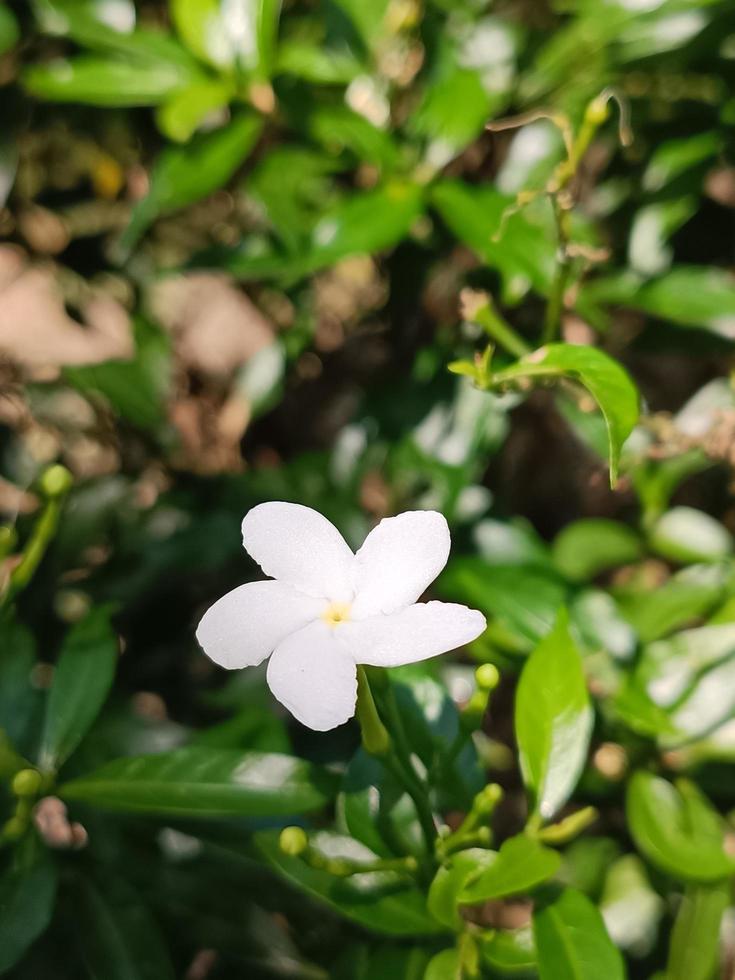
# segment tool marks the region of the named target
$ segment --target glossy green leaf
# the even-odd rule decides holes
[[[626,814],[630,830],[637,847],[652,864],[677,878],[698,882],[709,882],[723,879],[734,873],[735,863],[725,852],[723,828],[720,819],[692,784],[683,784],[683,794],[666,780],[644,771],[637,771],[629,781],[626,799]]]
[[[718,561],[730,555],[733,550],[733,539],[724,525],[708,514],[691,507],[680,506],[667,511],[658,519],[649,532],[649,542],[653,550],[664,557],[676,562],[685,563]]]
[[[40,768],[48,770],[58,768],[74,751],[91,726],[106,699],[114,679],[118,655],[118,640],[111,627],[108,608],[101,606],[92,609],[88,615],[71,629],[64,640],[48,699],[45,722],[38,755]]]
[[[641,957],[648,955],[656,944],[659,923],[665,911],[665,903],[658,893],[652,888],[644,866],[638,857],[632,854],[627,854],[617,860],[609,867],[599,905],[608,933],[618,947],[630,952],[632,956]]]
[[[462,557],[451,560],[438,582],[439,591],[444,597],[478,608],[492,620],[496,620],[519,637],[528,649],[547,634],[553,625],[557,611],[566,596],[566,588],[557,575],[537,568],[517,565],[492,565],[478,557]]]
[[[487,966],[502,977],[530,977],[536,975],[536,953],[532,928],[528,926],[510,930],[496,930],[484,936],[480,943],[481,958]]]
[[[0,973],[5,973],[15,965],[47,927],[53,914],[57,884],[57,872],[55,864],[48,857],[44,857],[30,868],[5,872],[0,879]]]
[[[473,881],[498,860],[498,852],[477,848],[469,848],[453,855],[448,863],[439,868],[429,888],[427,904],[430,911],[438,921],[456,931],[460,929],[462,919],[459,910],[460,899],[469,882]]]
[[[201,125],[227,106],[234,94],[234,86],[228,81],[219,81],[206,80],[196,82],[177,92],[168,100],[158,107],[156,117],[159,128],[167,137],[178,142],[186,142]]]
[[[699,565],[688,568],[678,573],[663,583],[652,588],[640,589],[616,590],[616,599],[621,612],[634,628],[643,642],[649,642],[670,634],[678,628],[688,625],[703,616],[726,597],[728,573],[727,566],[713,565]]]
[[[59,59],[49,62],[30,66],[23,72],[22,79],[27,90],[37,98],[50,101],[75,102],[108,107],[155,106],[166,100],[175,92],[191,84],[195,76],[180,64],[166,61],[130,61],[84,55],[68,59]]]
[[[735,335],[735,280],[729,272],[709,266],[675,266],[668,273],[644,283],[636,276],[630,274],[598,280],[582,291],[582,299],[602,303],[609,302],[627,306],[683,327],[704,329],[727,340],[732,340]]]
[[[496,858],[476,877],[465,886],[460,895],[461,902],[465,904],[473,904],[529,891],[555,874],[561,863],[559,853],[544,846],[532,838],[522,833],[505,841],[501,846]]]
[[[626,972],[622,957],[607,933],[601,914],[592,902],[581,893],[569,888],[564,890],[554,899],[538,907],[534,912],[533,926],[540,980],[611,980],[625,980]]]
[[[621,614],[613,597],[607,592],[600,589],[586,589],[578,594],[571,602],[570,615],[573,628],[578,636],[583,648],[592,653],[603,649],[618,661],[629,661],[634,655],[637,643],[636,632]]]
[[[236,66],[265,78],[269,75],[272,64],[277,23],[280,9],[280,0],[237,0],[233,3],[220,0],[170,0],[171,13],[178,33],[189,49],[198,57],[219,69],[230,69]]]
[[[717,625],[682,631],[668,638],[647,645],[637,667],[636,680],[645,687],[646,692],[656,704],[663,708],[670,708],[678,703],[702,674],[735,654],[735,624],[725,623]]]
[[[325,770],[297,758],[279,754],[193,747],[161,754],[117,759],[88,775],[77,778],[62,785],[58,793],[66,800],[84,801],[94,806],[137,813],[197,816],[239,815],[249,817],[274,817],[318,810],[333,798],[337,788],[337,778]]]
[[[671,937],[665,980],[714,980],[720,959],[719,952],[719,940],[723,915],[730,902],[730,887],[725,881],[706,885],[691,885],[687,888],[678,911]]]
[[[495,381],[537,377],[560,378],[569,378],[583,385],[596,401],[605,420],[608,435],[610,478],[612,486],[616,483],[620,455],[623,444],[633,430],[639,415],[639,399],[637,390],[624,368],[616,361],[599,349],[587,346],[566,344],[549,344],[523,358],[515,364],[494,376]]]
[[[593,718],[580,655],[570,634],[566,612],[561,612],[552,631],[537,647],[524,667],[517,690],[515,725],[523,780],[532,799],[533,811],[545,820],[551,819],[567,800],[575,787],[585,762],[593,723]]]
[[[104,883],[104,889],[85,878],[75,878],[72,885],[74,901],[74,923],[82,956],[91,977],[109,980],[174,980],[176,974],[163,938],[151,913],[141,901],[141,897],[117,878]]]
[[[138,239],[158,216],[183,208],[214,192],[229,180],[253,148],[260,134],[262,123],[256,116],[244,113],[233,118],[226,126],[212,132],[199,134],[186,147],[171,147],[160,154],[152,171],[149,192],[135,207],[129,224],[121,240],[121,247],[125,250],[131,249]]]
[[[392,872],[373,872],[342,878],[311,867],[303,859],[284,855],[280,850],[277,833],[263,832],[255,835],[255,846],[268,863],[299,889],[330,906],[343,916],[375,932],[394,936],[431,935],[446,931],[427,911],[423,893],[405,877]],[[310,835],[310,844],[326,856],[369,861],[375,858],[374,853],[350,838],[326,832]]]
[[[642,544],[636,532],[623,523],[601,518],[585,518],[568,525],[554,538],[552,549],[553,561],[559,571],[572,581],[587,581],[607,569],[634,562],[642,556]]]

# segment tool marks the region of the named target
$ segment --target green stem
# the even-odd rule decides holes
[[[557,264],[549,298],[546,308],[541,340],[543,345],[554,341],[557,337],[559,331],[564,301],[564,296],[572,269],[572,265],[568,252],[568,216],[562,209],[557,196],[552,199],[558,234],[558,255]]]
[[[63,501],[71,486],[71,476],[63,466],[56,465],[49,468],[41,477],[40,488],[47,498],[43,511],[34,526],[29,540],[25,548],[20,561],[11,574],[7,590],[0,600],[0,605],[6,604],[27,586],[33,576],[57,530]]]
[[[388,739],[388,746],[386,751],[370,753],[378,756],[391,774],[404,789],[413,801],[428,853],[433,854],[437,830],[428,793],[418,777],[411,761],[411,753],[392,686],[388,682],[381,693],[380,703],[392,737]],[[369,683],[363,668],[358,668],[358,691],[370,691]],[[363,741],[366,751],[370,751],[366,744],[363,734]],[[375,706],[371,693],[370,698],[374,710]]]
[[[500,315],[489,302],[481,307],[475,314],[474,319],[485,331],[489,337],[509,353],[519,358],[531,352],[531,348],[522,338]]]

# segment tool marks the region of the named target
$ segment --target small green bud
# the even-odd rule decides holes
[[[598,810],[592,806],[588,806],[571,814],[557,823],[538,830],[535,834],[537,838],[545,843],[557,845],[565,844],[572,840],[589,827],[598,817]]]
[[[477,685],[480,689],[490,692],[496,688],[500,681],[500,674],[496,666],[490,663],[486,663],[479,666],[475,672],[475,677]]]
[[[598,126],[604,123],[608,118],[610,114],[609,102],[607,97],[598,96],[589,103],[585,113],[587,121],[593,125]]]
[[[492,783],[485,786],[476,796],[472,806],[472,811],[478,814],[487,815],[491,814],[502,799],[504,795],[502,787],[497,784]]]
[[[281,833],[279,839],[279,845],[280,849],[284,854],[295,857],[302,855],[308,847],[308,838],[303,828],[292,826],[284,829]]]
[[[40,791],[42,784],[42,775],[36,770],[27,768],[21,770],[14,775],[11,785],[12,791],[17,797],[29,797],[34,796]]]
[[[73,481],[72,475],[67,468],[59,464],[57,464],[48,468],[42,475],[39,482],[40,488],[44,495],[49,498],[57,498],[67,493],[71,488]]]

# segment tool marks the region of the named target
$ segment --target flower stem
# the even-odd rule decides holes
[[[428,794],[418,778],[410,760],[410,750],[392,689],[388,683],[382,692],[381,705],[391,733],[387,730],[378,713],[368,677],[364,667],[358,666],[358,697],[356,714],[362,731],[362,744],[365,751],[379,759],[387,770],[403,788],[413,801],[428,853],[433,853],[437,830]]]
[[[389,726],[394,736],[397,762],[403,773],[402,781],[415,806],[428,851],[433,852],[437,829],[427,789],[418,778],[411,758],[412,754],[406,735],[392,685],[388,684],[384,693],[382,703]]]
[[[520,358],[529,353],[531,349],[521,337],[500,315],[488,299],[487,303],[477,310],[473,318],[485,331],[490,338],[509,353],[516,357]]]

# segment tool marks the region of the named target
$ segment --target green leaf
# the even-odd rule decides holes
[[[459,909],[460,897],[468,883],[475,880],[486,869],[494,864],[498,857],[497,852],[478,848],[470,848],[452,855],[447,864],[439,868],[429,888],[427,904],[430,911],[438,921],[455,931],[459,931],[462,921]]]
[[[514,894],[524,893],[552,877],[560,867],[561,859],[557,852],[544,846],[525,834],[520,834],[507,840],[502,844],[496,857],[487,868],[465,886],[460,896],[460,901],[464,904],[473,904]]]
[[[715,132],[703,132],[683,139],[670,139],[656,146],[649,158],[642,180],[644,190],[655,193],[659,191],[682,174],[693,168],[706,163],[719,152],[721,144],[720,135]]]
[[[378,759],[367,754],[363,749],[359,749],[351,761],[343,780],[342,789],[337,801],[338,814],[343,830],[382,857],[397,856],[407,851],[418,856],[423,850],[423,840],[414,805],[410,798]]]
[[[196,82],[177,92],[157,109],[156,118],[160,130],[169,138],[178,142],[188,141],[196,130],[216,112],[225,108],[234,95],[234,87],[229,81],[213,80],[206,80]]]
[[[636,670],[636,681],[644,687],[649,697],[659,706],[667,709],[677,705],[704,672],[730,658],[735,652],[735,623],[723,624],[682,631],[669,638],[648,644],[645,648]]]
[[[30,868],[6,872],[0,879],[0,973],[6,972],[18,962],[32,944],[45,930],[52,917],[56,894],[57,882],[57,866],[46,856]]]
[[[494,376],[494,383],[534,377],[569,378],[582,384],[596,401],[604,417],[608,434],[610,478],[613,487],[617,479],[619,459],[623,444],[634,428],[639,416],[639,400],[636,388],[625,370],[614,360],[599,349],[587,346],[566,344],[549,344],[523,358],[515,364]]]
[[[593,714],[588,695],[580,655],[570,635],[567,614],[562,610],[552,631],[537,647],[524,667],[517,690],[515,724],[523,781],[533,800],[533,812],[545,820],[551,819],[567,800],[575,787],[585,762],[593,723]]]
[[[118,60],[87,55],[69,59],[60,59],[28,67],[22,74],[23,84],[30,94],[49,101],[75,102],[108,107],[155,106],[166,100],[175,92],[191,84],[196,76],[180,64],[166,61]]]
[[[73,918],[83,959],[91,977],[107,980],[174,980],[175,972],[163,937],[149,911],[135,892],[116,878],[104,881],[104,888],[98,887],[88,879],[78,877],[73,880],[74,913]]]
[[[649,543],[653,550],[664,557],[676,562],[687,564],[695,562],[714,562],[730,556],[733,550],[733,538],[723,524],[708,514],[691,507],[680,506],[667,511],[658,519],[649,532]]]
[[[457,949],[451,948],[440,951],[434,956],[429,963],[423,976],[423,980],[461,980],[462,975],[460,955]]]
[[[32,683],[32,672],[37,662],[34,637],[26,627],[10,618],[7,614],[0,619],[0,727],[19,751],[26,753],[35,745],[37,738],[36,724],[42,705],[42,694]]]
[[[532,928],[529,926],[511,930],[496,930],[482,937],[480,944],[480,950],[482,961],[501,976],[535,976],[537,959]]]
[[[262,126],[261,120],[254,115],[243,113],[233,118],[226,126],[212,132],[199,134],[185,147],[172,147],[163,151],[157,160],[151,175],[149,193],[135,207],[130,222],[121,239],[121,248],[126,251],[131,249],[138,239],[158,216],[183,208],[214,192],[229,180],[253,148],[259,136]]]
[[[671,937],[665,980],[714,980],[719,962],[719,938],[723,915],[730,902],[730,887],[726,881],[707,885],[692,885],[688,887],[678,910]]]
[[[725,598],[729,571],[726,565],[701,565],[690,567],[676,574],[661,585],[644,589],[616,590],[615,597],[622,615],[630,622],[644,643],[663,637],[703,616]]]
[[[616,861],[609,867],[599,905],[608,933],[618,947],[639,958],[648,955],[656,944],[658,924],[665,911],[665,902],[651,886],[645,867],[638,857],[628,853]]]
[[[626,814],[630,830],[637,847],[652,864],[677,878],[697,882],[709,882],[723,879],[735,872],[735,862],[724,851],[724,836],[720,818],[707,802],[691,784],[680,784],[680,791],[666,780],[644,771],[637,771],[628,784],[626,800]]]
[[[583,894],[572,889],[565,889],[555,899],[537,908],[532,919],[540,980],[603,980],[625,980],[626,974],[623,958],[608,936],[600,911]]]
[[[0,56],[10,49],[18,42],[20,35],[20,30],[16,19],[11,10],[4,6],[0,8]]]
[[[498,269],[505,283],[506,292],[523,293],[523,285],[532,287],[544,295],[549,291],[555,268],[553,239],[544,228],[534,222],[535,214],[526,209],[511,211],[515,203],[514,197],[503,195],[491,186],[473,186],[457,181],[442,181],[432,188],[431,202],[449,228],[458,238],[475,251],[488,266]]]
[[[300,858],[283,855],[278,844],[278,832],[264,832],[254,835],[255,846],[268,863],[295,886],[330,906],[343,916],[375,932],[394,936],[432,935],[445,931],[427,911],[423,893],[405,877],[391,872],[374,872],[339,878],[326,871],[313,868]],[[375,854],[352,839],[327,832],[310,835],[310,845],[327,857],[339,857],[368,861],[375,859]]]
[[[187,816],[215,816],[233,814],[250,817],[269,817],[282,816],[321,809],[335,795],[338,779],[327,771],[298,758],[279,754],[193,747],[160,754],[117,759],[88,775],[77,778],[62,785],[58,794],[65,799],[82,801],[100,807],[130,812]]]
[[[308,41],[298,38],[285,39],[279,46],[275,69],[276,73],[291,75],[317,85],[349,84],[361,71],[361,64],[348,49],[325,47],[317,41]],[[365,120],[366,125],[371,125]]]
[[[735,278],[728,272],[717,268],[704,266],[675,266],[669,273],[644,283],[636,275],[625,275],[600,279],[583,288],[581,296],[583,302],[590,300],[596,303],[608,302],[638,309],[653,316],[683,327],[704,329],[727,340],[735,339]]]
[[[643,554],[642,544],[638,535],[631,528],[619,522],[601,518],[589,518],[576,521],[566,526],[554,539],[552,550],[553,561],[558,570],[572,581],[586,581],[595,577],[602,571],[637,561]]]
[[[494,620],[518,636],[528,649],[547,634],[553,625],[559,607],[566,597],[566,588],[555,573],[523,565],[493,565],[478,557],[452,558],[438,582],[438,590],[443,597],[479,608],[489,619]]]
[[[406,235],[423,208],[423,189],[418,185],[405,182],[393,181],[373,190],[351,196],[323,215],[315,225],[310,236],[309,249],[304,259],[304,274],[312,272],[352,254],[372,254],[392,247]]]
[[[233,3],[220,0],[170,0],[171,15],[178,33],[189,49],[199,58],[218,69],[230,69],[236,66],[248,72],[254,72],[260,77],[268,77],[272,68],[275,46],[275,38],[280,10],[280,0],[237,0]]]
[[[114,679],[118,654],[118,642],[110,624],[110,609],[105,607],[94,607],[82,621],[72,627],[64,640],[48,699],[45,722],[39,752],[39,767],[45,770],[56,769],[72,754],[90,728],[108,695]]]

